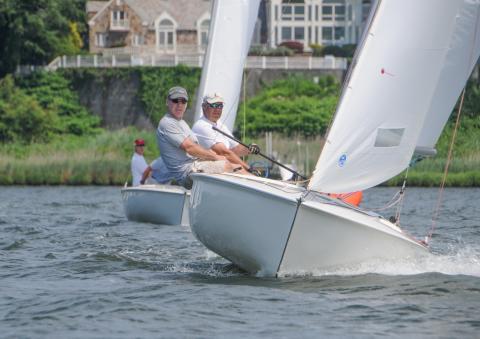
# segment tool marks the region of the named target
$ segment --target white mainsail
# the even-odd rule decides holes
[[[316,191],[341,193],[364,189],[377,185],[399,173],[407,167],[421,135],[426,140],[436,140],[458,97],[459,90],[466,81],[478,52],[479,40],[477,22],[479,0],[383,0],[378,3],[375,15],[367,33],[355,67],[345,88],[330,131],[308,188]],[[464,64],[451,64],[461,59],[458,43],[462,45],[473,58]],[[434,111],[441,107],[443,123],[432,124]],[[427,135],[423,130],[429,128],[428,123],[438,130]],[[444,94],[452,87],[452,93]]]
[[[231,131],[234,125],[239,98],[245,61],[250,45],[257,17],[260,0],[230,0],[226,1],[216,0],[213,6],[208,45],[202,73],[201,83],[198,92],[195,114],[195,121],[202,116],[201,99],[206,93],[220,92],[226,101],[221,120]]]

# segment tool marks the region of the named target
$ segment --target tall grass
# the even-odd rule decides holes
[[[47,144],[8,144],[0,145],[0,185],[122,185],[130,176],[130,160],[133,153],[133,139],[142,138],[146,140],[145,157],[148,163],[159,156],[154,131],[138,131],[134,127],[111,132],[103,132],[94,136],[82,137],[71,137],[54,140]],[[317,162],[324,139],[319,137],[305,138],[300,136],[286,137],[279,134],[272,134],[273,157],[285,164],[295,164],[299,172],[310,176]],[[468,154],[464,153],[461,158],[454,158],[450,166],[446,186],[480,186],[480,151],[473,149]],[[445,158],[439,157],[421,161],[409,170],[408,181],[409,186],[440,186],[445,165]],[[388,181],[384,185],[401,185],[406,174],[402,173]],[[255,142],[260,145],[262,152],[266,154],[266,138],[262,137],[254,139],[247,139],[246,142]],[[248,162],[264,160],[258,156],[250,156]]]
[[[140,138],[145,139],[147,145],[145,155],[146,161],[151,161],[158,156],[154,133],[146,131],[138,131],[134,129],[124,129],[113,132],[103,132],[95,136],[81,137],[71,137],[54,140],[47,144],[33,144],[29,145],[15,144],[0,145],[0,185],[122,185],[130,176],[130,160],[133,153],[133,140]]]

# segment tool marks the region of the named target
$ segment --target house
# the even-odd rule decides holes
[[[308,51],[310,44],[325,45],[334,45],[357,44],[360,38],[367,18],[370,10],[371,4],[371,0],[269,0],[266,4],[268,35],[269,39],[267,43],[269,47],[273,48],[285,41],[298,41],[304,43],[304,49]]]
[[[212,0],[112,0],[108,1],[88,1],[86,7],[89,29],[90,53],[116,52],[123,53],[188,54],[203,54],[206,49],[211,12]],[[370,0],[262,0],[252,41],[254,45],[265,45],[273,48],[285,41],[295,40],[303,43],[306,51],[311,44],[333,45],[354,44],[358,42],[370,8]]]
[[[174,54],[176,53],[193,54],[203,53],[206,48],[212,1],[208,0],[112,0],[108,1],[88,1],[86,6],[89,28],[90,53],[100,53],[113,48],[126,52],[144,52]]]

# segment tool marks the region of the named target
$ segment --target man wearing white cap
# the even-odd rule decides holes
[[[219,173],[226,172],[231,172],[235,170],[239,167],[229,162],[224,156],[220,156],[210,150],[206,149],[199,145],[197,138],[183,118],[188,102],[188,95],[186,90],[181,87],[172,87],[168,93],[166,103],[169,110],[160,121],[157,130],[157,141],[163,161],[172,177],[179,183],[188,187],[190,184],[188,177],[191,172]]]
[[[245,170],[250,171],[249,165],[242,161],[240,157],[251,153],[257,154],[261,151],[256,144],[251,144],[248,148],[225,136],[212,128],[214,126],[227,134],[232,135],[231,131],[219,120],[221,116],[225,101],[219,93],[212,93],[204,96],[202,105],[203,115],[193,126],[192,130],[196,135],[200,145],[207,149],[211,149],[217,154],[223,156],[232,163],[242,166]]]

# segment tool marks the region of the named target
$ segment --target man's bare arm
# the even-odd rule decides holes
[[[142,177],[140,183],[143,185],[149,176],[152,170],[151,166],[149,164],[145,170],[142,175]]]
[[[229,149],[222,143],[215,143],[211,148],[216,154],[224,156],[224,157],[232,163],[240,165],[246,170],[250,169],[249,168],[248,164],[241,160],[239,156],[233,151]],[[247,148],[247,152],[248,154],[248,150]]]
[[[210,150],[205,149],[199,145],[195,143],[189,138],[187,137],[182,143],[179,147],[186,151],[189,155],[200,158],[200,159],[205,160],[209,160],[213,161],[218,160],[225,160],[225,157],[217,155],[216,153]]]

